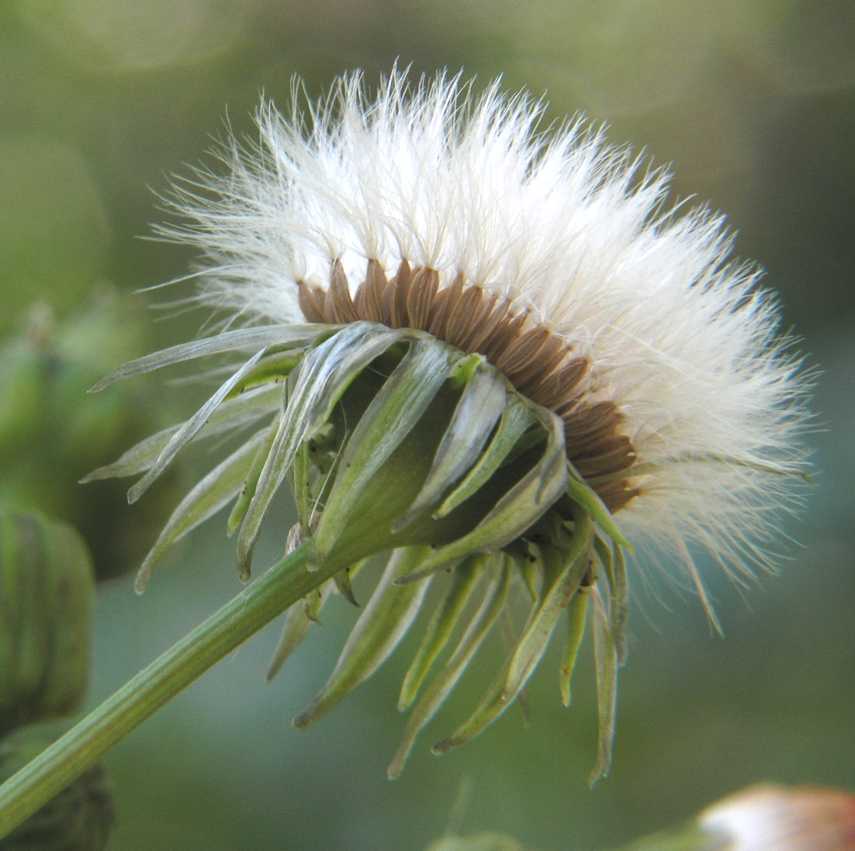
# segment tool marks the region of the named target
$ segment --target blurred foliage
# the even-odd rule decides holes
[[[38,515],[0,512],[0,736],[21,724],[71,714],[80,708],[90,678],[91,656],[90,647],[94,598],[94,576],[90,557],[82,540],[73,528]]]
[[[33,502],[79,523],[99,556],[130,567],[137,544],[156,535],[157,493],[128,512],[120,487],[71,485],[87,469],[112,460],[152,420],[171,420],[165,405],[186,411],[180,393],[152,396],[142,383],[115,388],[101,398],[82,395],[89,382],[127,356],[192,335],[207,317],[190,314],[159,324],[124,317],[132,290],[187,273],[188,251],[138,240],[161,215],[147,186],[162,192],[166,174],[198,160],[227,115],[238,132],[248,131],[260,90],[284,104],[295,73],[317,94],[342,70],[362,66],[372,81],[398,57],[416,72],[446,66],[549,94],[552,118],[580,110],[611,125],[610,138],[644,148],[675,168],[675,194],[708,199],[739,227],[738,253],[762,262],[809,359],[824,368],[817,388],[816,483],[803,520],[782,520],[783,575],[743,598],[709,565],[706,574],[728,636],[719,642],[669,564],[648,557],[635,568],[631,655],[623,676],[614,776],[591,792],[584,782],[593,758],[594,715],[590,660],[577,671],[577,705],[565,712],[548,677],[538,677],[529,695],[530,729],[516,712],[461,753],[438,760],[418,751],[400,782],[389,784],[383,771],[403,726],[392,707],[402,671],[395,661],[314,731],[299,735],[285,722],[324,680],[354,613],[332,605],[316,635],[276,684],[263,688],[263,672],[278,631],[274,625],[153,719],[109,758],[117,785],[119,820],[113,851],[265,849],[421,849],[442,832],[462,777],[474,784],[462,832],[500,831],[543,850],[604,848],[657,829],[758,778],[855,786],[852,707],[855,696],[853,525],[855,450],[848,437],[855,414],[855,292],[852,287],[855,168],[855,5],[849,0],[723,0],[715,4],[677,0],[579,0],[387,2],[383,0],[188,0],[182,3],[78,0],[12,0],[0,7],[0,176],[7,201],[0,212],[0,332],[11,336],[3,346],[1,423],[18,437],[2,459],[2,499]],[[99,603],[95,697],[103,697],[236,590],[228,546],[216,521],[189,541],[141,601],[124,581],[104,586]],[[56,340],[72,337],[59,377],[45,381],[45,364],[56,360],[25,335],[30,309],[37,302],[49,304],[56,316]],[[105,334],[85,327],[99,315],[91,299],[106,281],[124,294]],[[259,565],[281,551],[283,535],[273,530],[258,554]],[[477,681],[455,698],[464,712],[480,692]],[[147,297],[150,304],[173,297],[169,288]],[[279,514],[286,529],[292,510],[283,499]]]
[[[476,835],[465,836],[449,835],[432,843],[428,846],[427,851],[525,851],[522,845],[509,836],[492,833],[480,833]]]
[[[115,817],[110,787],[101,764],[96,764],[7,837],[0,840],[0,851],[105,851]],[[0,782],[4,781],[26,765],[67,730],[71,723],[54,721],[24,726],[0,740]]]
[[[108,578],[129,569],[149,544],[150,526],[162,518],[158,502],[148,501],[141,513],[130,510],[123,497],[124,485],[120,483],[83,490],[77,483],[83,475],[156,429],[166,414],[139,388],[124,386],[115,393],[84,397],[88,388],[115,365],[141,352],[145,345],[137,311],[115,292],[103,289],[90,296],[83,306],[57,325],[51,308],[42,301],[32,306],[25,334],[10,337],[0,348],[0,460],[4,472],[0,483],[0,507],[40,510],[70,521],[81,531],[94,550],[98,578]],[[160,492],[169,499],[168,487]]]

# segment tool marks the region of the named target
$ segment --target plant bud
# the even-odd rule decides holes
[[[87,685],[90,660],[90,632],[94,593],[93,574],[89,554],[83,541],[72,527],[35,514],[0,512],[0,734],[25,723],[74,712],[80,705]]]
[[[0,841],[0,851],[101,851],[106,848],[110,832],[114,823],[114,807],[104,769],[99,764],[87,771],[6,838]],[[5,781],[33,759],[64,732],[66,725],[54,722],[26,726],[0,741],[0,782]]]
[[[130,305],[107,290],[75,314],[56,322],[46,306],[33,307],[27,332],[0,343],[0,463],[3,473],[0,483],[0,506],[24,511],[39,510],[74,524],[92,549],[98,578],[112,577],[135,562],[146,539],[148,524],[162,522],[162,508],[156,501],[147,506],[148,518],[131,517],[118,488],[104,487],[82,500],[78,480],[108,452],[135,440],[160,424],[160,408],[148,404],[143,392],[127,392],[88,401],[84,391],[115,359],[128,357],[145,345]]]

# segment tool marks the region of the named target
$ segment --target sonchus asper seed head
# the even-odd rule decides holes
[[[601,730],[595,778],[608,770],[614,722],[616,678],[626,641],[628,541],[664,542],[684,560],[706,604],[688,546],[701,543],[738,578],[751,561],[765,563],[768,517],[788,498],[790,481],[803,467],[803,453],[796,439],[805,419],[799,363],[776,333],[779,313],[769,295],[755,288],[758,271],[729,261],[730,240],[720,219],[700,209],[680,216],[662,210],[669,179],[663,171],[639,171],[640,162],[579,120],[544,135],[536,130],[544,106],[522,95],[505,98],[495,82],[479,98],[457,77],[422,80],[412,88],[394,71],[370,100],[358,74],[340,79],[327,100],[284,118],[267,102],[258,112],[259,138],[246,148],[230,138],[219,153],[224,169],[200,171],[190,182],[177,182],[171,203],[184,221],[159,233],[202,249],[194,300],[225,315],[220,333],[135,360],[101,383],[208,356],[226,356],[225,381],[190,419],[147,440],[95,475],[142,475],[128,495],[137,500],[188,442],[238,431],[251,435],[187,494],[140,569],[141,587],[169,546],[228,503],[241,573],[248,578],[253,547],[274,496],[288,479],[299,511],[288,545],[310,545],[313,562],[336,574],[287,615],[274,672],[298,644],[333,590],[353,600],[352,578],[373,555],[391,553],[326,686],[294,723],[302,727],[323,714],[385,661],[430,599],[433,608],[401,690],[400,707],[412,712],[390,775],[399,773],[417,735],[440,708],[507,606],[527,609],[511,651],[479,707],[433,749],[442,752],[468,741],[504,712],[524,688],[561,621],[566,642],[559,682],[564,703],[587,619],[593,635]]]

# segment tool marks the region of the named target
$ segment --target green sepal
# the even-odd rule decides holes
[[[311,486],[312,472],[309,451],[309,442],[305,441],[300,447],[295,455],[291,470],[291,477],[292,491],[299,521],[304,527],[311,528],[314,520],[314,504]]]
[[[549,546],[540,547],[532,546],[532,552],[544,571],[546,577],[544,590],[539,599],[532,607],[524,629],[509,658],[474,712],[451,736],[434,746],[434,753],[442,753],[465,744],[480,733],[500,717],[518,696],[543,657],[560,615],[576,592],[587,570],[593,530],[592,524],[585,514],[580,511],[571,548],[566,553]]]
[[[229,515],[227,522],[227,536],[232,537],[239,529],[251,501],[255,493],[259,477],[264,464],[268,456],[277,431],[277,425],[273,422],[254,445],[255,451],[236,500]]]
[[[322,609],[335,587],[340,591],[336,578],[343,573],[355,577],[367,561],[366,560],[355,565],[347,571],[342,571],[317,589],[301,602],[293,604],[286,613],[281,635],[273,654],[266,677],[268,682],[274,678],[305,638],[312,624],[319,622]]]
[[[498,427],[482,455],[469,471],[461,482],[445,499],[433,515],[438,519],[444,517],[480,490],[507,459],[511,451],[523,433],[534,423],[535,419],[528,406],[518,399],[511,397],[501,416]]]
[[[450,379],[455,386],[459,389],[464,388],[472,379],[481,366],[487,363],[486,359],[483,355],[476,353],[472,353],[464,356],[457,361],[450,375]]]
[[[312,593],[315,598],[314,609],[310,612],[307,608],[305,601],[294,604],[287,611],[280,637],[270,662],[266,676],[268,682],[274,678],[294,651],[302,642],[306,636],[312,624],[317,621],[320,610],[332,591],[333,583],[329,580]]]
[[[379,583],[350,633],[331,676],[307,709],[293,719],[293,726],[300,728],[306,727],[331,709],[350,692],[372,675],[391,654],[403,638],[418,613],[430,584],[428,580],[401,589],[395,585],[395,578],[413,569],[430,549],[426,547],[406,547],[394,551]]]
[[[416,517],[435,505],[455,482],[470,469],[484,447],[496,423],[501,416],[506,404],[506,392],[500,377],[492,370],[476,370],[471,373],[446,431],[435,454],[430,472],[418,496],[407,512],[395,525],[395,531],[405,528]]]
[[[596,680],[598,719],[598,737],[596,762],[589,777],[590,786],[607,776],[611,763],[616,720],[618,659],[616,649],[609,626],[609,618],[598,590],[593,588],[593,622],[592,626]]]
[[[568,459],[567,461],[568,476],[567,491],[568,496],[590,514],[595,523],[616,543],[626,548],[631,553],[635,552],[631,544],[618,527],[611,514],[598,495],[585,481]]]
[[[234,399],[226,401],[215,410],[194,440],[199,440],[216,436],[235,429],[252,424],[265,415],[272,413],[278,407],[282,391],[275,387],[263,387],[246,393]],[[125,477],[144,472],[152,466],[169,441],[184,424],[179,423],[149,436],[126,451],[114,462],[90,472],[80,480],[81,484],[103,479]]]
[[[271,346],[284,347],[308,344],[337,327],[318,324],[298,324],[288,323],[231,330],[209,337],[173,346],[125,363],[91,387],[89,393],[96,393],[119,381],[177,364],[204,357],[236,351],[254,351]]]
[[[256,451],[263,443],[268,430],[263,429],[250,438],[198,482],[186,495],[175,509],[146,556],[137,574],[135,585],[136,593],[143,593],[150,579],[154,567],[174,544],[199,525],[216,513],[240,492]]]
[[[352,586],[352,578],[355,571],[358,567],[356,568],[344,568],[334,575],[333,579],[337,592],[354,606],[359,608],[359,603],[355,596]]]
[[[146,472],[127,492],[128,502],[132,504],[138,500],[161,474],[185,445],[194,439],[203,428],[214,412],[224,401],[233,388],[240,384],[243,378],[263,356],[266,350],[262,349],[251,358],[222,384],[212,396],[173,434],[156,459]]]
[[[588,568],[592,534],[592,525],[586,514],[580,512],[572,542],[566,553],[551,547],[546,548],[545,560],[547,564],[550,583],[523,634],[517,644],[510,661],[500,698],[503,702],[510,702],[518,695],[542,658],[560,616],[578,590]]]
[[[513,559],[517,572],[528,595],[530,604],[535,607],[539,602],[544,589],[544,573],[542,561],[542,553],[539,547],[530,542],[525,547],[526,553]]]
[[[408,717],[405,731],[398,749],[387,770],[387,776],[391,779],[397,778],[401,772],[418,735],[433,718],[455,687],[493,627],[506,605],[511,585],[511,573],[506,555],[491,556],[482,573],[487,576],[482,601],[449,659],[430,682]]]
[[[234,399],[247,392],[260,387],[267,387],[271,384],[279,384],[284,381],[293,370],[298,366],[305,354],[304,348],[281,351],[273,351],[265,356],[245,375],[240,383],[232,390],[227,398],[229,400]]]
[[[624,664],[626,653],[626,631],[629,609],[629,592],[625,558],[622,548],[616,543],[613,547],[598,537],[595,541],[595,550],[598,560],[605,570],[609,589],[609,607],[610,629],[620,665]]]
[[[405,675],[398,702],[398,711],[405,711],[415,699],[422,684],[452,635],[468,602],[480,576],[480,572],[487,560],[486,556],[475,556],[458,565],[452,570],[451,584],[443,601],[436,608],[423,635],[420,645]]]
[[[559,684],[562,706],[569,707],[571,703],[571,689],[572,679],[579,651],[584,638],[588,605],[590,597],[590,589],[582,585],[573,597],[567,609],[567,631],[566,642],[559,677]]]
[[[449,562],[479,551],[495,551],[510,543],[534,524],[565,490],[567,483],[562,423],[557,416],[551,414],[546,421],[549,426],[545,448],[540,459],[496,504],[471,532],[456,540],[433,551],[416,572],[402,579],[402,583],[416,580],[440,569]]]
[[[307,353],[297,370],[289,376],[289,395],[287,407],[281,416],[268,458],[262,469],[256,489],[242,522],[237,541],[237,561],[241,575],[249,575],[252,551],[264,517],[273,498],[282,484],[302,443],[309,438],[328,421],[334,407],[351,383],[368,364],[401,338],[403,334],[369,322],[361,322],[348,325]]]
[[[449,348],[437,345],[432,339],[415,339],[409,350],[377,393],[362,416],[344,448],[338,471],[328,497],[314,537],[317,549],[322,557],[330,552],[346,526],[355,505],[366,485],[419,422],[423,414],[446,380],[453,364]]]

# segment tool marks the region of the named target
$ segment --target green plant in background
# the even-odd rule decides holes
[[[641,839],[618,851],[755,851],[851,851],[855,846],[855,796],[840,790],[809,787],[790,787],[771,785],[757,785],[737,792],[711,805],[684,824]]]
[[[0,412],[0,506],[19,511],[39,510],[72,523],[83,535],[93,552],[96,572],[100,580],[124,572],[146,549],[145,531],[151,523],[162,522],[162,501],[155,500],[145,507],[142,519],[126,508],[120,487],[104,487],[82,498],[78,480],[103,460],[105,450],[116,452],[162,423],[163,411],[151,404],[144,390],[125,390],[95,398],[89,405],[78,404],[82,394],[112,364],[133,356],[145,347],[145,336],[136,311],[115,292],[105,288],[75,313],[59,321],[45,304],[32,307],[26,333],[12,338],[0,347],[0,397],[5,401]],[[169,487],[163,497],[170,499]]]
[[[103,767],[98,763],[90,767],[32,817],[6,838],[0,841],[1,851],[102,851],[106,848],[115,819],[110,785]],[[0,739],[0,779],[10,778],[71,727],[69,723],[53,721],[26,725]]]
[[[412,92],[395,72],[370,102],[356,77],[344,79],[328,102],[311,108],[311,128],[297,111],[286,121],[267,105],[259,113],[261,144],[246,150],[229,141],[222,152],[229,173],[176,185],[176,208],[186,221],[161,233],[203,248],[197,302],[227,313],[219,333],[133,361],[98,385],[202,357],[225,356],[223,383],[191,418],[138,444],[92,478],[142,473],[128,495],[135,502],[189,442],[208,436],[251,433],[183,499],[142,566],[139,588],[168,547],[229,502],[241,576],[249,579],[253,547],[276,492],[289,479],[299,509],[285,557],[0,789],[0,833],[12,828],[148,715],[272,618],[289,609],[274,670],[300,642],[333,589],[352,599],[351,575],[375,557],[392,552],[326,686],[294,723],[305,727],[382,665],[416,618],[430,584],[445,584],[402,687],[399,706],[415,708],[389,775],[397,776],[415,738],[453,689],[496,620],[519,600],[528,607],[507,659],[471,716],[433,748],[438,753],[464,743],[497,719],[520,694],[562,621],[566,647],[559,681],[564,702],[587,620],[593,634],[601,731],[593,780],[608,771],[615,716],[617,671],[625,652],[629,539],[672,545],[707,604],[687,544],[704,545],[735,579],[768,562],[769,517],[787,498],[804,465],[798,437],[806,417],[798,360],[776,334],[778,313],[769,295],[756,289],[756,271],[729,261],[729,240],[720,219],[699,210],[680,217],[661,210],[669,182],[662,171],[639,172],[639,162],[578,122],[545,137],[535,131],[542,107],[523,96],[505,99],[495,85],[477,102],[456,78],[424,81]]]
[[[80,710],[88,683],[91,663],[91,623],[96,584],[91,559],[82,539],[71,526],[31,513],[0,512],[0,780],[10,778],[71,727],[69,721],[59,720]],[[97,763],[88,767],[78,778],[22,826],[0,841],[2,851],[98,851],[105,848],[113,821],[112,801],[103,768]]]
[[[80,708],[88,683],[91,653],[89,648],[94,598],[94,584],[90,557],[80,536],[69,526],[49,520],[39,515],[2,512],[0,516],[0,736],[25,722],[71,714]]]
[[[437,840],[429,845],[426,851],[527,851],[520,843],[511,837],[494,833],[480,833],[466,836],[450,835]]]

